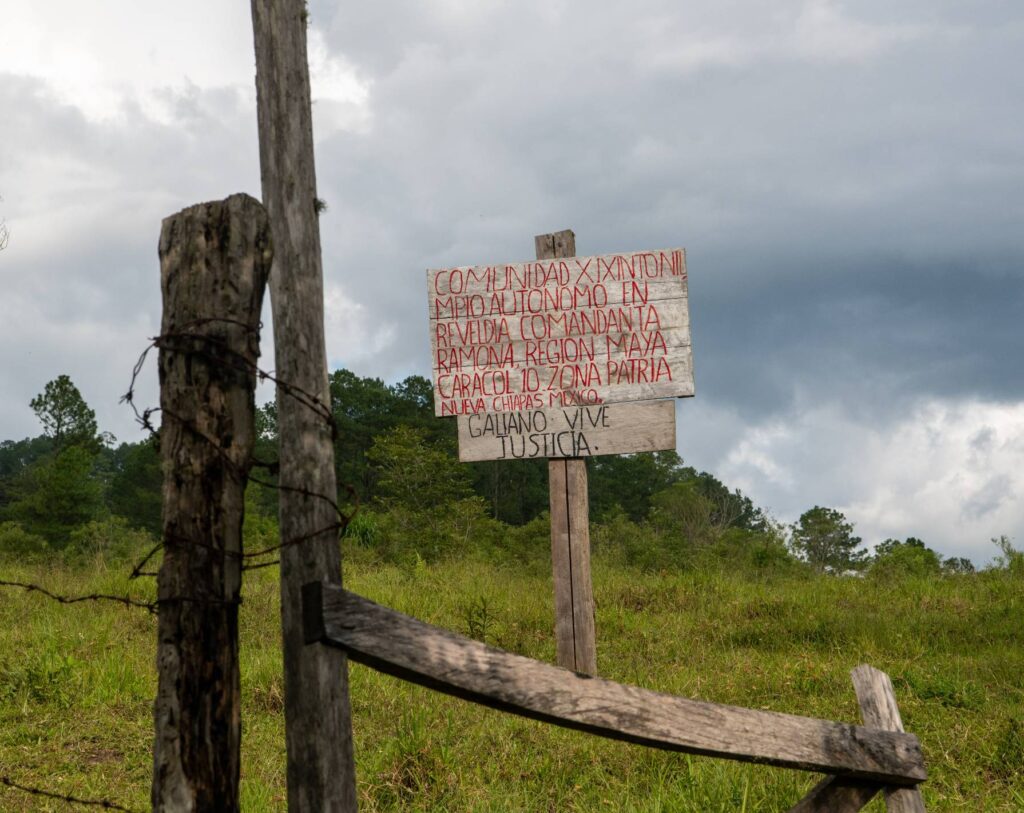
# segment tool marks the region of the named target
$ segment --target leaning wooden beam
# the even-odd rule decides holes
[[[887,674],[868,665],[860,665],[852,670],[851,677],[859,703],[862,717],[866,725],[880,729],[903,732],[903,726],[891,680]],[[886,787],[884,791],[888,813],[925,813],[924,803],[919,789]]]
[[[352,659],[411,682],[501,710],[606,737],[664,749],[878,780],[901,785],[915,784],[926,778],[919,741],[912,735],[783,714],[689,700],[587,676],[496,649],[398,613],[335,586],[312,583],[304,586],[304,613],[307,643],[322,642],[345,650]]]

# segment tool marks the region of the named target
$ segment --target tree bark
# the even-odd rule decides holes
[[[281,581],[287,756],[288,806],[291,813],[320,813],[356,810],[355,779],[346,658],[333,648],[303,645],[301,587],[310,580],[341,584],[341,566],[334,501],[337,497],[332,432],[321,410],[328,413],[330,402],[323,324],[323,290],[306,43],[307,14],[305,0],[252,0],[262,189],[274,236],[275,263],[270,285],[278,378],[320,403],[316,411],[292,397],[279,386],[277,397],[280,445],[280,521],[282,542]]]
[[[240,756],[240,687],[238,657],[238,625],[244,496],[254,440],[254,397],[261,308],[272,256],[269,222],[260,203],[247,195],[235,195],[223,201],[196,205],[164,220],[159,247],[164,308],[159,348],[162,422],[160,444],[164,476],[163,561],[158,578],[158,692],[156,702],[152,804],[154,811],[237,811]]]

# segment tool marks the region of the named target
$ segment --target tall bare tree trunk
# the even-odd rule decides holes
[[[288,800],[291,813],[320,813],[356,810],[355,779],[346,658],[338,649],[304,645],[301,600],[301,585],[312,580],[340,584],[341,572],[335,513],[330,502],[309,495],[324,495],[333,501],[337,495],[332,436],[324,417],[289,396],[279,387],[277,396],[280,445],[280,520],[282,541],[305,540],[281,550],[282,617],[284,646]],[[274,234],[275,264],[270,284],[278,378],[314,397],[328,410],[330,403],[323,325],[323,286],[316,192],[306,40],[307,14],[305,0],[252,0],[257,72],[256,78],[263,196]]]
[[[152,801],[154,811],[237,811],[240,756],[238,627],[244,494],[254,442],[254,397],[260,314],[272,257],[269,222],[261,204],[247,195],[235,195],[224,201],[196,205],[164,220],[159,247],[164,306],[159,355],[162,420],[160,444],[163,467],[163,525],[164,559],[159,573],[158,684]]]

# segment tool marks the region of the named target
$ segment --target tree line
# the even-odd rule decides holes
[[[340,368],[330,376],[331,410],[336,427],[336,467],[344,509],[354,517],[345,532],[352,544],[385,558],[419,557],[427,560],[479,551],[519,561],[544,554],[547,549],[548,484],[546,460],[489,461],[465,464],[457,460],[456,422],[435,418],[430,380],[413,375],[393,385]],[[814,505],[789,528],[777,522],[738,489],[731,489],[712,474],[687,466],[674,450],[654,453],[595,457],[587,460],[594,544],[628,564],[651,568],[679,567],[716,557],[758,568],[798,566],[829,573],[872,571],[876,573],[957,574],[974,570],[967,558],[943,558],[916,537],[884,540],[870,554],[845,516],[836,509]],[[133,443],[117,443],[112,435],[98,431],[95,414],[68,376],[60,375],[29,403],[43,430],[38,437],[0,442],[0,552],[42,555],[130,549],[160,535],[161,479],[158,435]],[[251,484],[246,498],[247,533],[269,539],[276,534],[276,490],[266,485]],[[276,449],[276,408],[270,403],[258,409],[256,458],[272,472]],[[1004,536],[997,541],[1008,564],[1020,556]]]

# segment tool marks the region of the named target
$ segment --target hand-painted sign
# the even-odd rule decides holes
[[[685,252],[680,249],[585,257],[569,257],[522,263],[450,268],[428,271],[427,282],[436,414],[440,416],[544,410],[693,395],[693,384]]]
[[[458,417],[459,459],[464,462],[487,460],[581,457],[674,449],[676,445],[675,418],[675,401],[665,400],[531,410],[519,412],[482,412]]]

